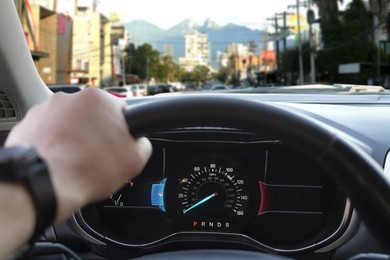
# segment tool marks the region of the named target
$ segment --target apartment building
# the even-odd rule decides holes
[[[191,71],[197,66],[206,66],[210,67],[210,53],[209,46],[208,35],[194,30],[189,32],[185,33],[184,37],[185,37],[185,58],[179,58],[179,65],[187,71]]]
[[[77,1],[77,3],[76,15],[73,18],[73,30],[72,53],[71,83],[81,83],[93,86],[107,86],[111,84],[112,80],[112,56],[111,33],[111,25],[110,21],[107,17],[96,11],[96,1],[92,0]]]
[[[25,0],[15,0],[15,4],[17,8],[31,53],[38,71],[43,80],[46,84],[75,83],[79,83],[88,84],[94,86],[110,86],[113,80],[114,71],[112,41],[112,29],[110,19],[96,11],[97,0],[30,0],[31,7],[31,11],[27,8],[28,4]]]
[[[43,80],[46,84],[61,83],[69,82],[70,76],[71,56],[70,56],[72,33],[72,18],[63,14],[59,14],[49,9],[44,6],[33,3],[29,11],[23,0],[15,1],[27,42],[33,59],[38,72]]]

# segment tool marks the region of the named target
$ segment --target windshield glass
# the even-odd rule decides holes
[[[388,63],[390,50],[387,27],[388,1],[364,0],[290,0],[256,1],[252,0],[230,1],[218,1],[200,0],[193,2],[173,0],[158,1],[154,0],[135,1],[125,0],[15,0],[27,41],[40,76],[47,85],[66,84],[81,84],[103,88],[111,86],[127,86],[136,91],[144,87],[133,87],[137,84],[143,84],[148,90],[141,94],[137,93],[134,97],[163,92],[182,91],[203,91],[281,93],[376,93],[385,94],[390,86],[389,67]],[[163,88],[162,84],[171,86]]]

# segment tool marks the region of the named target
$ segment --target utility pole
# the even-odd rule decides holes
[[[298,33],[297,37],[298,41],[299,59],[300,74],[299,75],[299,84],[303,84],[304,83],[303,74],[303,60],[302,55],[301,36],[300,11],[299,7],[303,6],[304,7],[309,7],[308,14],[307,12],[309,27],[309,33],[310,55],[310,59],[311,69],[310,73],[311,83],[315,83],[316,79],[315,72],[315,67],[314,46],[312,36],[312,24],[315,22],[314,13],[310,8],[311,8],[312,1],[310,0],[306,0],[302,1],[296,0],[296,5],[290,6],[288,7],[296,8],[297,10],[297,19]]]
[[[299,84],[303,84],[304,82],[304,78],[303,63],[302,50],[301,41],[301,37],[300,32],[301,34],[300,27],[300,19],[299,4],[299,0],[296,0],[297,17],[298,33],[297,35],[298,39],[299,60]]]
[[[125,53],[123,52],[121,53],[122,63],[122,76],[123,86],[126,86],[126,72],[125,57]]]
[[[265,60],[264,75],[264,83],[262,84],[266,85],[267,83],[267,71],[268,63],[267,59],[268,45],[268,30],[266,26],[265,31],[264,40],[264,44],[263,48],[265,56]]]
[[[296,0],[296,5],[289,6],[289,8],[296,8],[297,12],[297,25],[298,29],[297,36],[298,45],[299,59],[299,73],[298,84],[300,85],[304,83],[304,79],[303,62],[302,52],[301,39],[301,31],[300,16],[300,12],[299,7],[301,6],[299,0]]]
[[[283,20],[283,25],[280,29],[281,33],[280,34],[281,37],[279,38],[283,39],[283,56],[282,61],[283,59],[284,61],[287,48],[287,38],[289,35],[289,29],[290,29],[287,25],[287,15],[292,15],[295,13],[288,12],[285,12],[281,13],[277,13],[276,15]],[[287,81],[287,72],[285,71],[283,75],[284,83],[285,85]],[[280,62],[280,58],[279,56],[279,60]]]
[[[149,86],[149,57],[146,58],[146,64],[147,62],[146,66],[147,64],[146,69],[146,76],[148,83]]]
[[[276,52],[276,74],[278,75],[279,70],[280,66],[279,57],[280,57],[279,38],[280,37],[279,33],[278,18],[275,14],[275,16],[271,18],[267,18],[266,20],[273,21],[274,23],[275,32],[274,36]]]
[[[309,25],[309,36],[310,56],[310,61],[311,69],[310,73],[311,83],[315,83],[316,81],[315,61],[315,58],[313,38],[312,25],[315,21],[315,16],[313,10],[311,9],[312,1],[310,0],[308,0],[308,4],[309,8],[307,12],[307,21]]]
[[[92,41],[91,36],[92,38],[91,27],[91,20],[89,19],[88,23],[89,30],[88,40],[89,52],[89,58],[88,75],[88,85],[91,86],[92,86],[92,77],[91,73],[92,61]]]
[[[287,21],[287,15],[290,15],[294,13],[291,13],[284,12],[282,13],[276,13],[274,17],[272,18],[267,18],[267,20],[274,21],[275,35],[274,34],[276,53],[276,54],[277,75],[280,76],[281,59],[280,48],[280,41],[283,40],[283,51],[284,55],[287,48],[287,39],[286,41],[287,36],[288,36],[286,32],[288,32]],[[283,21],[283,26],[279,28],[279,20],[282,19]],[[286,75],[283,75],[283,78],[286,79]]]

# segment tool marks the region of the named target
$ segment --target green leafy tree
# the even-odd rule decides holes
[[[185,69],[180,67],[179,65],[175,64],[174,67],[174,81],[185,82],[186,82],[184,79],[184,76],[186,73]],[[187,81],[187,83],[188,82],[190,81]]]
[[[201,83],[203,83],[207,81],[210,70],[207,66],[201,65],[199,65],[195,67],[193,71],[193,75],[196,82]]]
[[[132,43],[130,43],[125,47],[124,52],[125,56],[124,60],[125,64],[126,74],[131,73],[133,73],[133,66],[132,68],[133,60],[131,60],[135,57],[136,49],[135,45]]]
[[[234,86],[240,86],[240,75],[237,73],[239,73],[236,67],[236,60],[237,56],[235,55],[231,55],[229,58],[227,68],[229,79],[228,84],[230,84]]]
[[[164,56],[162,57],[161,57],[159,66],[156,77],[159,81],[166,82],[173,81],[174,77],[174,73],[175,65],[171,56]]]
[[[318,8],[319,12],[319,15],[321,19],[321,22],[327,22],[338,19],[338,13],[339,9],[338,8],[338,3],[343,3],[343,0],[313,0],[314,4],[316,4]]]
[[[127,72],[130,72],[136,74],[141,78],[146,79],[147,77],[151,78],[157,76],[159,72],[160,53],[156,50],[155,51],[151,45],[146,43],[135,48],[134,44],[130,43],[125,49],[126,57],[126,64]]]
[[[226,66],[224,66],[220,68],[218,72],[213,75],[213,78],[223,83],[227,83],[228,79],[229,79],[230,71],[228,67]]]
[[[161,56],[159,52],[153,48],[150,44],[144,44],[137,47],[132,43],[131,43],[126,46],[125,51],[126,73],[130,73],[138,75],[142,79],[150,78],[154,78],[158,81],[162,82],[175,81],[181,81],[185,74],[185,71],[178,66],[173,60],[172,56]]]
[[[299,66],[296,65],[299,64],[299,52],[297,47],[293,47],[295,48],[290,48],[286,50],[286,51],[283,55],[283,59],[282,59],[280,71],[283,73],[289,73],[298,75],[299,71]],[[304,42],[302,45],[302,52],[304,68],[304,71],[309,71],[310,69],[310,47],[308,42]]]
[[[339,15],[338,2],[343,3],[343,0],[315,0],[313,1],[317,6],[319,11],[320,25],[322,34],[322,38],[324,46],[328,46],[338,40],[338,34],[340,27]]]
[[[362,0],[353,0],[348,6],[341,21],[337,27],[324,31],[324,40],[325,48],[318,55],[317,60],[319,72],[327,72],[330,76],[330,80],[334,82],[338,81],[338,68],[340,64],[349,63],[366,63],[374,65],[377,61],[377,48],[370,38],[370,31],[373,26],[371,14],[370,14]],[[355,83],[365,84],[368,76],[367,74],[361,74],[359,79]],[[375,76],[375,73],[371,72],[371,76]]]
[[[299,52],[298,47],[293,47],[295,48],[290,48],[285,51],[282,56],[280,65],[279,72],[283,74],[286,78],[285,77],[286,82],[283,82],[287,85],[296,84],[299,76]],[[303,68],[304,72],[309,73],[310,69],[310,45],[307,41],[302,44],[302,53],[303,63],[304,67]]]

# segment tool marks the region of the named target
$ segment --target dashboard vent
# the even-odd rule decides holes
[[[7,94],[0,90],[0,120],[5,120],[9,121],[11,120],[13,121],[17,119],[17,117],[15,105],[11,100]]]

